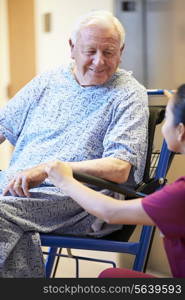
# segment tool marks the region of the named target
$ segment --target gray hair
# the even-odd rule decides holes
[[[73,44],[75,44],[77,40],[78,35],[81,29],[90,25],[101,25],[109,27],[115,27],[116,30],[120,38],[120,48],[124,45],[125,39],[125,30],[123,26],[117,18],[113,16],[113,14],[111,12],[103,10],[100,10],[96,11],[91,11],[91,12],[81,16],[77,21],[71,34],[71,40]]]

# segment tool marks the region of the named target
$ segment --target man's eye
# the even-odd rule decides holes
[[[90,55],[92,55],[96,52],[92,50],[90,51],[85,51],[85,54]]]
[[[112,56],[113,54],[113,53],[109,51],[105,51],[104,54],[104,55],[108,56]]]

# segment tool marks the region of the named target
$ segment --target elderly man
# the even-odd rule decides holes
[[[118,69],[122,52],[124,47],[124,29],[118,20],[109,12],[97,11],[86,15],[80,18],[75,27],[70,39],[71,55],[73,61],[68,67],[61,67],[37,76],[10,100],[0,113],[0,141],[7,139],[15,146],[14,152],[8,169],[0,173],[1,202],[0,207],[0,277],[44,277],[44,267],[40,245],[39,232],[53,232],[78,235],[99,237],[104,236],[120,228],[120,225],[113,225],[107,224],[88,213],[59,189],[53,186],[48,179],[45,170],[45,163],[51,160],[58,159],[69,163],[74,171],[79,171],[98,176],[119,183],[124,182],[133,185],[142,179],[147,145],[148,106],[146,89],[135,80],[130,72]]]

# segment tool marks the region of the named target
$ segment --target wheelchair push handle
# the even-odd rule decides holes
[[[150,95],[164,95],[164,89],[147,89],[147,94]],[[173,90],[168,90],[169,92],[173,94],[175,91]]]

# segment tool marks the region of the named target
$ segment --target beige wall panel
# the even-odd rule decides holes
[[[8,13],[9,29],[10,61],[10,80],[9,97],[11,97],[23,86],[30,80],[32,79],[35,74],[35,36],[34,13],[34,0],[8,0]]]

